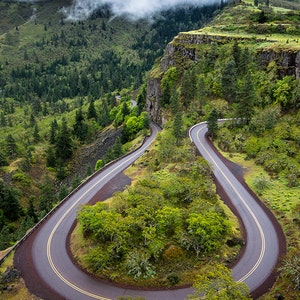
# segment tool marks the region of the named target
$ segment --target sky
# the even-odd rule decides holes
[[[159,12],[166,9],[173,8],[178,5],[189,5],[202,6],[205,4],[209,4],[218,3],[222,0],[73,0],[73,4],[69,7],[63,8],[63,11],[68,19],[79,20],[85,19],[89,17],[91,13],[92,13],[104,4],[110,4],[114,15],[117,16],[122,15],[126,15],[131,18],[136,19],[147,17],[151,17],[155,13]]]

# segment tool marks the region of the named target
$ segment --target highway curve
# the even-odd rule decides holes
[[[142,296],[149,300],[163,300],[167,299],[178,300],[186,299],[188,295],[193,292],[191,288],[186,288],[174,290],[154,291],[146,291],[121,288],[105,282],[95,279],[78,268],[69,257],[66,245],[70,231],[74,223],[79,205],[86,204],[107,184],[117,177],[141,155],[149,146],[160,129],[152,124],[152,133],[141,148],[110,166],[92,178],[79,189],[52,214],[17,250],[15,254],[15,267],[20,270],[30,291],[45,300],[52,300],[69,299],[73,300],[108,299],[116,299],[122,295]],[[256,290],[269,280],[280,255],[280,240],[276,232],[276,223],[269,215],[262,206],[258,204],[255,198],[233,175],[207,142],[205,138],[206,124],[200,124],[193,127],[190,131],[190,136],[203,157],[212,164],[215,176],[231,200],[243,223],[247,237],[245,251],[231,272],[236,280],[246,282],[252,292]]]
[[[264,205],[259,200],[253,192],[242,182],[237,179],[226,165],[225,161],[206,138],[207,132],[207,127],[205,121],[192,127],[189,132],[190,138],[195,144],[202,156],[212,165],[215,178],[225,194],[226,198],[230,199],[228,204],[234,211],[241,221],[244,228],[244,234],[246,238],[245,245],[243,254],[235,265],[232,270],[232,274],[236,281],[245,282],[249,287],[251,292],[254,297],[268,290],[274,281],[275,277],[274,270],[280,257],[285,251],[285,238],[280,226],[276,219]]]

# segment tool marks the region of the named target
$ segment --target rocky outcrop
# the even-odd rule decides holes
[[[149,114],[151,119],[155,122],[160,125],[163,125],[162,111],[161,110],[160,103],[160,99],[162,95],[162,92],[160,84],[160,78],[154,78],[148,77],[147,88],[146,109]]]
[[[278,70],[279,72],[279,76],[281,77],[289,75],[294,75],[297,77],[295,78],[300,78],[300,50],[289,50],[282,48],[284,49],[261,49],[258,53],[258,58],[261,66],[266,67],[268,66],[271,61],[277,62],[276,63],[279,68]]]
[[[270,43],[270,47],[268,46],[257,50],[257,59],[263,68],[268,66],[271,61],[275,61],[278,67],[279,76],[294,75],[298,78],[300,78],[300,49],[289,48],[288,45],[281,47],[271,47],[275,41],[271,40],[261,39],[254,38],[210,35],[203,33],[180,33],[166,48],[164,55],[159,66],[161,72],[157,72],[158,76],[150,76],[148,80],[146,107],[152,119],[162,126],[164,122],[162,112],[159,104],[162,93],[160,85],[161,75],[171,67],[175,66],[181,68],[191,62],[197,63],[199,59],[199,53],[198,49],[204,44],[215,44],[222,45],[237,40],[242,43],[249,42],[259,42]]]
[[[181,33],[169,44],[161,63],[161,68],[164,73],[169,67],[180,64],[183,60],[190,60],[197,63],[198,59],[197,50],[197,46],[203,44],[225,44],[237,40],[241,42],[249,41],[250,42],[267,42],[271,44],[275,41],[270,40],[250,38],[246,38],[227,36],[221,36],[202,34],[197,34]],[[264,48],[260,48],[257,52],[257,58],[261,65],[261,66],[266,67],[271,61],[275,61],[279,68],[279,75],[282,77],[288,75],[294,75],[298,78],[300,78],[300,50],[286,47],[279,47],[273,48],[268,47]]]

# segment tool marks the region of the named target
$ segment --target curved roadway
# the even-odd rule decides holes
[[[178,300],[186,299],[188,295],[193,293],[192,288],[187,288],[175,290],[153,291],[130,290],[114,286],[108,283],[100,282],[78,269],[69,257],[66,250],[66,240],[76,217],[78,206],[87,203],[104,185],[134,162],[149,146],[160,129],[152,123],[152,133],[141,148],[110,166],[87,182],[53,213],[51,217],[38,229],[32,244],[31,254],[35,270],[40,278],[58,295],[63,299],[81,300],[100,299],[115,299],[120,296],[128,295],[135,296],[142,296],[149,300],[163,300],[167,299]],[[205,140],[205,134],[207,129],[205,124],[199,124],[190,129],[190,136],[204,158],[212,164],[215,176],[231,199],[243,222],[247,235],[245,251],[241,258],[231,271],[236,280],[246,282],[252,292],[265,282],[272,272],[277,262],[280,251],[279,240],[272,222],[262,208],[245,188],[232,174]],[[54,297],[46,298],[41,294],[44,299],[57,299]],[[17,256],[22,260],[22,253]]]
[[[206,140],[205,136],[207,132],[207,124],[204,122],[198,124],[191,128],[189,133],[190,137],[203,157],[212,165],[215,177],[229,198],[243,224],[246,236],[246,247],[244,247],[244,253],[236,265],[232,268],[232,274],[235,280],[241,282],[245,282],[252,292],[264,285],[273,273],[279,258],[284,248],[284,239],[283,234],[278,223],[265,207],[261,204],[253,193],[235,177],[220,157]]]

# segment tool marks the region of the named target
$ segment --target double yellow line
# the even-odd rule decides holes
[[[244,205],[253,219],[258,229],[260,235],[261,245],[261,249],[260,254],[256,262],[250,270],[241,278],[236,281],[239,282],[243,282],[258,268],[265,254],[266,246],[265,234],[264,233],[261,225],[259,221],[253,211],[249,206],[246,201],[233,185],[229,179],[226,175],[221,169],[201,141],[199,137],[201,131],[202,131],[207,127],[202,127],[196,131],[197,141],[203,148],[206,153],[209,157],[214,166],[215,167],[216,167],[226,180],[228,183],[232,188],[240,200]],[[197,126],[201,125],[205,126],[205,122],[197,124],[190,129],[190,138],[192,141],[191,132],[191,131],[197,127]]]

